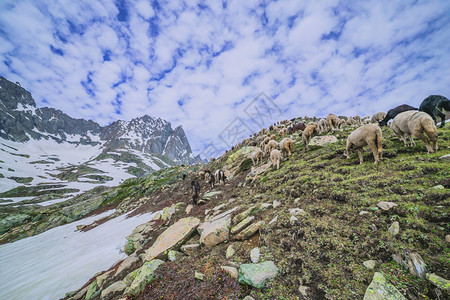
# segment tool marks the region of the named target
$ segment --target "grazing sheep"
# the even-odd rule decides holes
[[[327,125],[328,127],[326,119],[320,119],[318,123],[318,133],[321,134],[327,132],[328,130]]]
[[[386,113],[382,112],[378,112],[374,114],[371,119],[371,123],[376,123],[384,119],[386,115]]]
[[[437,117],[441,117],[441,123],[440,127],[443,127],[445,124],[446,112],[450,112],[450,100],[443,96],[439,95],[431,95],[422,101],[419,107],[419,111],[427,112],[432,118],[437,125]]]
[[[278,143],[274,140],[270,140],[265,146],[265,147],[264,151],[266,155],[269,155],[273,149],[276,149],[274,148],[278,147]]]
[[[255,151],[251,154],[251,158],[254,166],[255,166],[260,162],[262,162],[263,156],[263,152],[262,150],[258,148],[259,149],[255,149]]]
[[[417,111],[418,109],[406,104],[402,104],[404,105],[401,105],[389,110],[384,119],[380,121],[379,122],[380,127],[385,126],[386,126],[389,120],[393,119],[399,114],[403,112],[408,111],[414,110]]]
[[[273,168],[276,164],[277,168],[278,171],[280,163],[280,162],[282,158],[281,152],[279,150],[275,149],[273,149],[270,154],[270,158],[272,163]]]
[[[338,127],[341,129],[347,126],[346,120],[341,118],[340,120],[339,118],[339,122]]]
[[[300,130],[301,131],[303,131],[306,127],[305,123],[301,122],[294,124],[290,126],[287,128],[287,132],[288,134],[292,134]]]
[[[198,174],[199,177],[202,178],[205,176],[205,171],[200,171]]]
[[[371,116],[366,116],[362,118],[361,123],[365,125],[370,123],[371,118],[369,117]]]
[[[412,136],[416,137],[422,140],[425,144],[428,154],[433,152],[438,149],[437,140],[437,129],[433,120],[431,116],[424,112],[414,111],[404,111],[406,112],[399,113],[394,119],[391,124],[391,128],[396,136],[403,142],[407,148],[407,143],[406,138],[410,138],[411,146],[415,146]],[[428,138],[423,134],[424,130]],[[430,144],[430,140],[433,144],[432,148]]]
[[[279,132],[279,136],[282,137],[286,134],[287,129],[285,128],[281,129]]]
[[[334,114],[330,113],[326,118],[327,123],[330,130],[333,132],[338,128],[339,120],[339,118]]]
[[[225,184],[225,181],[226,177],[224,171],[219,169],[215,173],[215,179],[218,184],[222,183]]]
[[[352,118],[354,119],[356,124],[360,124],[361,122],[361,117],[358,115],[357,115],[354,117]]]
[[[213,188],[215,183],[215,175],[214,177],[212,173],[210,173],[212,172],[208,170],[206,171],[205,172],[205,181],[209,184],[211,188]]]
[[[308,145],[310,140],[313,136],[314,134],[318,134],[317,128],[317,124],[316,123],[312,123],[308,125],[303,132],[302,136],[302,140],[306,148],[305,150],[309,150],[309,149]]]
[[[357,150],[359,158],[361,165],[363,162],[363,153],[362,148],[367,145],[370,147],[373,153],[375,164],[379,162],[382,158],[382,133],[381,129],[378,125],[372,124],[366,124],[353,131],[348,137],[346,146],[345,155],[350,160],[349,150]]]
[[[282,152],[284,151],[288,153],[288,156],[291,156],[293,149],[294,141],[292,139],[288,138],[283,138],[285,139],[282,139],[279,145]]]
[[[275,140],[276,139],[276,135],[272,134],[270,137],[271,140]]]
[[[195,180],[194,179],[191,183],[191,187],[193,192],[193,204],[196,205],[197,205],[199,197],[200,188],[200,184]]]
[[[351,117],[347,119],[346,124],[351,126],[355,124],[357,122]]]
[[[264,144],[266,145],[271,139],[270,136],[267,136],[264,140]]]

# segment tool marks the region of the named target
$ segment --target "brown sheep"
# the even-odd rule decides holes
[[[274,140],[270,140],[265,146],[264,153],[265,151],[265,155],[269,155],[271,152],[271,151],[277,147],[278,147],[278,143]]]
[[[409,138],[412,146],[415,146],[412,136],[416,137],[422,140],[425,144],[428,154],[438,150],[437,139],[437,129],[433,120],[431,116],[424,112],[410,110],[398,114],[394,119],[391,124],[391,128],[396,136],[403,142],[407,148],[407,143],[406,138]],[[424,130],[428,138],[423,134]],[[433,146],[430,145],[430,140],[433,144]]]
[[[317,124],[315,123],[310,123],[305,129],[303,132],[302,136],[302,140],[306,148],[305,150],[309,150],[309,149],[308,145],[310,140],[313,136],[314,134],[318,134],[317,128]]]
[[[320,119],[318,123],[317,129],[319,134],[320,134],[324,133],[328,131],[327,123],[326,119]]]
[[[271,140],[275,140],[276,139],[276,135],[272,134],[270,137]]]
[[[275,149],[273,149],[270,154],[270,158],[272,163],[273,168],[276,164],[277,168],[278,171],[280,163],[280,162],[282,158],[281,152],[279,150]]]
[[[385,112],[378,112],[374,114],[371,119],[371,123],[377,123],[385,118],[386,114]]]
[[[282,137],[286,134],[287,129],[285,128],[281,129],[279,132],[279,136]]]
[[[292,156],[291,155],[293,151],[293,149],[294,141],[292,139],[288,138],[283,138],[285,139],[282,139],[279,145],[282,152],[284,152],[284,151],[288,153],[288,156]]]
[[[348,136],[346,145],[345,156],[350,160],[349,150],[357,150],[359,158],[361,165],[363,162],[363,153],[362,148],[367,145],[370,147],[373,153],[375,164],[379,162],[382,158],[382,133],[381,129],[378,125],[374,124],[368,124],[362,126],[355,130]]]
[[[334,114],[330,113],[326,118],[327,123],[330,130],[333,132],[338,128],[339,122],[339,118]]]
[[[251,154],[251,158],[254,166],[255,166],[260,162],[262,161],[263,157],[263,152],[262,150],[258,148]]]

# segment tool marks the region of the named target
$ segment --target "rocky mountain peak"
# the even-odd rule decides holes
[[[20,86],[20,83],[14,83],[1,76],[0,77],[0,104],[5,107],[9,109],[19,109],[25,106],[29,106],[36,107],[35,101],[33,99],[30,92],[29,92]]]

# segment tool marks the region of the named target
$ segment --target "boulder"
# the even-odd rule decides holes
[[[128,257],[124,260],[120,264],[114,276],[120,278],[121,278],[126,274],[130,273],[132,269],[133,270],[136,269],[140,263],[140,261],[139,256],[135,253]]]
[[[94,280],[89,286],[87,290],[85,299],[88,300],[93,298],[97,296],[100,292],[100,290],[97,283],[97,280]]]
[[[446,291],[450,292],[450,281],[439,276],[435,274],[431,273],[426,273],[426,278],[433,284],[439,288]]]
[[[235,253],[235,248],[234,250],[233,245],[229,245],[226,251],[226,258],[228,259],[232,257]]]
[[[151,261],[145,262],[142,267],[138,269],[127,275],[124,281],[126,283],[131,281],[131,284],[125,289],[124,294],[128,296],[135,297],[144,289],[146,285],[152,282],[156,277],[154,273],[159,266],[165,262],[156,258]]]
[[[256,179],[258,175],[262,174],[263,173],[268,169],[270,168],[271,164],[272,163],[268,163],[255,167],[251,167],[251,170],[249,174],[247,175],[246,180],[249,179],[254,178]]]
[[[231,229],[231,233],[234,234],[238,233],[248,226],[251,222],[252,223],[255,218],[254,216],[249,216],[243,220]]]
[[[393,257],[394,261],[402,265],[408,270],[410,274],[419,277],[424,278],[426,271],[426,265],[424,261],[420,255],[418,253],[409,251],[410,250],[404,250],[403,252],[398,254],[394,254]]]
[[[302,209],[298,208],[294,208],[289,210],[290,215],[295,216],[302,216],[306,215],[306,212]]]
[[[233,213],[239,209],[239,206],[238,206],[231,209],[217,215],[210,218],[206,218],[206,221],[210,221],[211,222],[225,217],[232,214]]]
[[[192,255],[196,253],[200,248],[200,244],[191,244],[187,245],[183,245],[181,248],[181,251],[186,254],[188,255]]]
[[[192,217],[188,217],[179,220],[168,228],[159,236],[151,247],[146,251],[144,256],[144,260],[149,261],[155,258],[159,257],[164,254],[169,250],[176,250],[188,239],[198,226],[200,224],[200,220]]]
[[[104,300],[109,299],[113,299],[118,296],[121,295],[126,288],[128,286],[122,281],[117,281],[109,286],[101,292],[101,299]]]
[[[330,144],[338,142],[338,140],[335,136],[331,135],[326,135],[324,136],[315,136],[312,138],[311,139],[308,145],[309,146],[319,146],[321,147]]]
[[[245,240],[249,238],[255,234],[261,228],[264,223],[264,221],[259,221],[259,222],[251,224],[250,226],[245,229],[235,236],[235,239],[238,240]]]
[[[393,222],[390,227],[389,226],[388,232],[394,236],[398,234],[399,232],[399,222],[395,221],[397,222]]]
[[[407,300],[397,289],[397,288],[386,280],[382,273],[376,271],[374,275],[372,281],[366,290],[363,300]]]
[[[197,229],[200,234],[200,243],[208,247],[211,247],[216,245],[229,239],[229,229],[231,222],[231,216],[228,215],[223,218],[216,220],[212,222],[207,221],[199,225]]]
[[[262,263],[256,264],[242,264],[239,269],[239,282],[247,284],[257,288],[263,288],[265,284],[268,280],[272,279],[276,276],[278,272],[278,268],[276,266],[273,261],[267,261]]]
[[[251,159],[251,155],[253,151],[255,151],[259,147],[249,146],[243,146],[233,153],[229,155],[222,169],[224,170],[230,180],[233,178],[235,173],[242,171],[250,167],[252,163]]]
[[[106,272],[96,277],[97,285],[101,288],[103,288],[103,285],[111,278],[113,274],[113,270],[111,270]]]
[[[364,261],[363,264],[366,268],[370,270],[374,269],[376,265],[376,261],[374,260],[367,260],[369,261]]]
[[[221,269],[225,271],[230,277],[237,279],[238,277],[238,270],[236,268],[227,266],[221,266]]]
[[[387,211],[388,210],[395,206],[397,206],[397,204],[393,202],[388,202],[382,201],[377,204],[377,206],[383,210]]]
[[[177,251],[174,251],[172,250],[168,252],[168,259],[173,262],[174,261],[175,261],[181,258],[183,254]]]

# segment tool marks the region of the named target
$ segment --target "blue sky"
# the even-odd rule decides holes
[[[430,94],[440,94],[450,98],[450,1],[369,0],[365,1],[161,1],[92,0],[64,1],[1,0],[0,5],[0,74],[12,81],[17,81],[33,95],[38,107],[47,106],[59,109],[73,117],[91,119],[104,126],[118,119],[127,120],[146,114],[167,119],[174,126],[183,125],[195,154],[202,152],[208,144],[222,151],[232,142],[228,130],[238,123],[243,137],[260,128],[258,122],[247,113],[260,95],[277,108],[263,118],[266,126],[273,121],[307,115],[323,117],[330,113],[341,115],[369,115],[405,103],[417,106]]]

